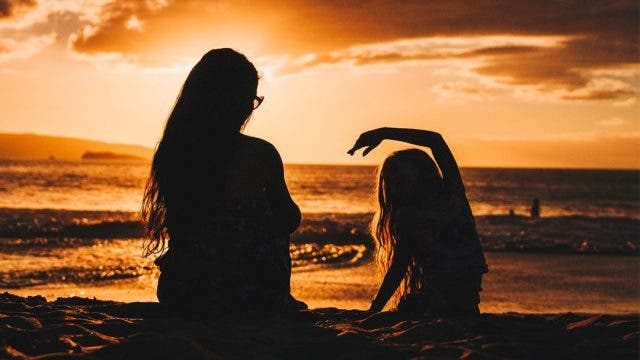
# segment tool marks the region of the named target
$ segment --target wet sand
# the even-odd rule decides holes
[[[458,358],[466,359],[503,358],[600,358],[638,359],[638,315],[584,315],[572,314],[538,315],[509,313],[505,314],[484,314],[477,318],[442,319],[404,318],[394,313],[381,313],[369,317],[362,311],[324,308],[283,316],[260,314],[237,316],[230,315],[195,320],[168,316],[158,303],[123,303],[74,298],[61,298],[52,303],[41,297],[24,298],[5,293],[0,296],[0,358],[23,359],[36,356],[40,359],[77,358],[105,359],[122,358],[162,358],[207,359],[230,358],[290,359],[307,358],[321,359]]]
[[[600,255],[495,253],[490,251],[486,255],[491,271],[484,276],[481,298],[481,311],[492,313],[513,312],[526,313],[560,313],[567,312],[621,314],[640,312],[640,279],[637,274],[640,268],[640,258],[632,256]],[[358,266],[318,265],[294,268],[291,281],[293,294],[306,302],[311,308],[328,307],[363,310],[367,308],[377,289],[380,280],[375,265],[366,262]],[[77,284],[72,282],[57,283],[19,288],[0,288],[0,292],[7,291],[23,296],[41,295],[51,300],[61,297],[78,296],[125,302],[144,301],[156,301],[155,293],[157,276],[156,272],[129,279]]]

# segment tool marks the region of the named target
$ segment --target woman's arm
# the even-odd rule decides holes
[[[301,214],[299,208],[295,203],[291,197],[286,184],[284,176],[284,169],[282,160],[275,147],[272,147],[270,163],[269,177],[266,194],[274,215],[275,227],[283,233],[289,234],[295,231],[299,225],[301,220]]]
[[[395,128],[379,128],[361,134],[353,147],[347,152],[352,156],[359,148],[365,148],[362,156],[365,156],[376,147],[385,139],[406,142],[414,145],[427,147],[431,149],[435,159],[443,174],[443,178],[447,188],[456,193],[465,191],[463,183],[458,166],[452,153],[442,136],[438,133],[426,130]]]

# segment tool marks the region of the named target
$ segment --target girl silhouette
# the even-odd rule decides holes
[[[264,140],[247,136],[241,133],[252,113],[264,99],[256,95],[258,76],[256,69],[245,56],[231,49],[214,49],[205,54],[189,73],[166,124],[162,138],[156,149],[144,196],[142,212],[149,234],[145,247],[145,255],[158,254],[156,262],[161,271],[157,292],[159,301],[176,312],[284,311],[297,307],[307,306],[294,300],[289,293],[290,269],[289,236],[300,224],[300,211],[290,196],[284,178],[282,161],[275,147]]]
[[[352,156],[357,149],[364,148],[363,157],[386,139],[401,141],[430,148],[442,172],[427,153],[418,149],[400,150],[387,157],[380,169],[377,190],[378,209],[372,223],[372,234],[377,244],[378,258],[385,276],[369,310],[375,312],[381,311],[390,300],[401,312],[436,315],[452,315],[479,314],[479,294],[482,276],[487,270],[484,254],[476,230],[475,223],[456,161],[442,137],[435,132],[409,129],[382,128],[363,133],[349,152]]]

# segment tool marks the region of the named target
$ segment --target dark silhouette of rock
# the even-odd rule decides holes
[[[110,152],[95,152],[87,151],[81,156],[82,160],[138,160],[142,161],[146,159],[138,156],[126,154],[121,154]]]

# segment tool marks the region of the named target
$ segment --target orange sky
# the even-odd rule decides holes
[[[348,157],[345,153],[360,132],[378,126],[420,127],[440,131],[449,139],[461,165],[483,166],[640,168],[640,123],[638,97],[640,70],[638,54],[638,6],[636,1],[561,2],[519,1],[415,1],[397,2],[377,0],[362,2],[285,0],[281,1],[60,0],[56,1],[0,0],[0,132],[34,132],[154,146],[187,71],[208,48],[230,46],[246,54],[263,73],[259,91],[266,99],[253,118],[246,132],[268,139],[277,146],[286,162],[309,163],[376,163],[398,145],[388,144],[365,159]]]

